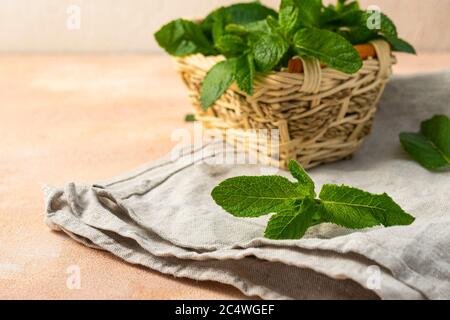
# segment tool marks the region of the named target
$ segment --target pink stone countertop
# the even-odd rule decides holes
[[[173,69],[170,58],[163,56],[139,55],[0,55],[0,299],[228,299],[245,298],[239,291],[229,286],[214,283],[179,279],[125,263],[109,254],[84,247],[60,233],[51,232],[43,222],[43,189],[44,184],[61,185],[69,181],[97,181],[122,173],[164,155],[176,142],[171,141],[171,134],[175,128],[190,128],[190,124],[183,123],[184,115],[190,111],[185,89]],[[422,54],[417,57],[401,55],[394,73],[405,74],[450,69],[450,54]],[[70,266],[79,266],[81,273],[81,290],[72,290],[66,286]]]

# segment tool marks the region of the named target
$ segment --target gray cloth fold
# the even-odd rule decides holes
[[[406,211],[418,218],[411,226],[373,229],[354,231],[327,224],[311,228],[303,239],[294,241],[271,241],[262,237],[268,218],[240,219],[228,214],[215,204],[210,195],[212,188],[226,178],[241,175],[259,175],[265,170],[255,165],[215,165],[214,161],[222,151],[220,142],[212,142],[199,148],[187,147],[176,149],[177,153],[111,180],[92,184],[69,184],[63,188],[46,188],[46,223],[53,229],[63,231],[76,240],[90,247],[108,251],[130,263],[142,265],[166,274],[200,280],[211,280],[233,285],[247,295],[271,299],[450,299],[450,172],[431,173],[414,162],[402,151],[398,138],[400,131],[417,131],[421,121],[435,114],[450,114],[450,73],[442,73],[394,78],[388,86],[381,102],[373,133],[353,159],[309,170],[319,189],[323,183],[347,184],[376,193],[388,192]]]

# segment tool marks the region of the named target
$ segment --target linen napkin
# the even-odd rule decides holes
[[[75,240],[87,246],[108,251],[130,263],[142,265],[166,274],[200,280],[210,280],[232,285],[247,295],[271,299],[450,299],[450,172],[432,173],[419,166],[401,148],[398,137],[401,131],[418,131],[420,122],[436,114],[450,114],[450,73],[438,73],[394,78],[387,87],[376,116],[373,132],[353,159],[319,167],[308,171],[319,188],[326,183],[346,184],[375,193],[386,192],[409,213],[417,218],[411,226],[371,229],[355,231],[328,224],[312,227],[303,239],[290,241],[275,241],[262,238],[269,217],[247,219],[235,218],[216,205],[210,195],[212,189],[226,178],[243,175],[260,175],[267,169],[257,165],[227,165],[214,163],[226,152],[221,141],[215,141],[199,146],[187,146],[178,148],[167,157],[110,180],[94,183],[69,183],[63,188],[46,187],[46,223],[52,229],[65,232]],[[277,173],[289,177],[285,171]]]

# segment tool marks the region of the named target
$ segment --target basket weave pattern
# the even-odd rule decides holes
[[[370,132],[377,105],[392,70],[391,66],[395,61],[388,44],[380,39],[372,42],[378,57],[366,60],[359,72],[353,75],[348,75],[330,68],[321,68],[319,61],[312,59],[302,59],[304,73],[273,72],[255,80],[254,96],[249,96],[239,90],[235,84],[206,112],[201,107],[199,100],[201,84],[207,72],[212,66],[223,58],[194,55],[177,59],[177,68],[189,90],[190,98],[195,108],[196,117],[208,129],[241,129],[245,130],[256,129],[278,129],[280,134],[279,153],[280,166],[285,168],[290,159],[298,160],[306,169],[322,164],[348,158],[357,150],[365,138]],[[250,146],[251,149],[258,150],[257,146]]]

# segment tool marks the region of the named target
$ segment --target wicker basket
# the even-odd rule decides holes
[[[278,129],[280,137],[279,148],[279,164],[285,169],[290,159],[296,159],[307,169],[321,164],[348,158],[358,149],[366,136],[370,133],[378,102],[392,71],[391,65],[395,63],[389,44],[384,41],[377,40],[372,42],[377,54],[376,58],[370,58],[364,61],[364,65],[357,74],[348,75],[330,68],[321,68],[319,61],[312,59],[303,59],[304,73],[274,72],[256,79],[254,95],[249,96],[239,90],[235,84],[206,112],[200,106],[199,98],[201,83],[209,69],[223,58],[194,55],[176,59],[177,68],[189,90],[191,100],[195,108],[196,117],[208,129],[242,129],[246,130],[257,129]],[[232,130],[239,141],[239,130]],[[258,150],[256,145],[249,149]]]

